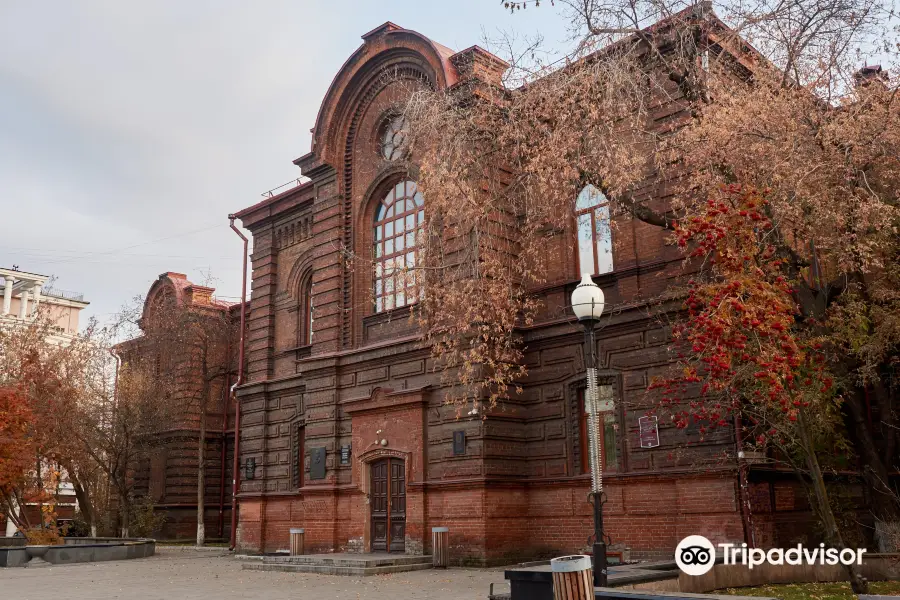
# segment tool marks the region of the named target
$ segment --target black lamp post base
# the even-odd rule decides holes
[[[606,587],[608,580],[606,546],[606,543],[593,543],[594,567],[594,587]]]

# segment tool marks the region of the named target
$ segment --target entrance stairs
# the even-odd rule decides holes
[[[326,574],[352,576],[365,576],[421,570],[432,568],[432,555],[408,555],[381,553],[366,554],[336,553],[334,554],[324,554],[289,556],[265,556],[262,561],[245,562],[241,568],[248,570]]]

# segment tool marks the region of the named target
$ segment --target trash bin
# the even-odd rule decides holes
[[[433,545],[433,566],[440,568],[447,568],[449,563],[449,529],[446,527],[432,527]]]
[[[302,555],[304,552],[304,536],[305,530],[302,528],[290,528],[290,555],[293,556]]]
[[[553,585],[553,600],[593,600],[594,596],[592,564],[589,556],[583,555],[573,555],[556,558],[551,560],[551,566]]]

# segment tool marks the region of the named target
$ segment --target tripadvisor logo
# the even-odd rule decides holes
[[[690,535],[685,538],[677,545],[675,553],[675,560],[678,567],[684,572],[689,575],[697,576],[705,574],[713,567],[715,560],[715,549],[712,543],[708,539],[703,536],[697,535]]]
[[[801,544],[787,549],[775,548],[768,550],[757,548],[748,548],[747,544],[719,543],[718,547],[725,565],[744,565],[750,569],[767,563],[773,565],[840,565],[862,564],[862,559],[865,549],[835,548],[826,548],[824,544],[811,548],[805,548]],[[716,547],[704,536],[692,535],[683,539],[676,548],[675,561],[679,568],[688,575],[702,575],[710,571],[715,563]]]

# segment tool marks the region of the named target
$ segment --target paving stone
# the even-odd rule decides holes
[[[294,600],[305,598],[320,600],[355,600],[370,598],[385,598],[393,600],[486,600],[492,582],[496,592],[507,592],[509,588],[503,577],[503,569],[434,569],[370,576],[337,576],[313,573],[243,570],[242,564],[261,565],[260,561],[237,560],[228,553],[159,546],[155,557],[125,561],[54,566],[42,569],[3,569],[0,573],[0,598],[14,598],[18,600],[44,600],[64,595],[67,600],[226,600],[239,599]]]

